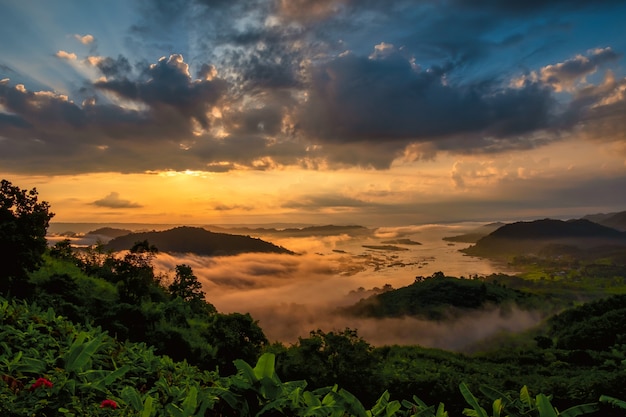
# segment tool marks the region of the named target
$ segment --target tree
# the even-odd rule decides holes
[[[28,273],[37,269],[42,264],[42,257],[47,247],[46,235],[50,219],[55,215],[49,211],[49,205],[46,201],[39,202],[37,192],[35,188],[28,191],[12,185],[9,181],[3,179],[0,183],[0,252],[4,260],[0,266],[0,293],[22,296],[28,281]]]
[[[251,314],[231,313],[229,314],[216,314],[212,316],[209,327],[204,332],[205,339],[211,345],[217,349],[217,364],[221,374],[226,375],[234,374],[236,369],[232,362],[236,359],[241,359],[249,363],[255,363],[259,357],[263,348],[268,344],[268,340],[256,321],[252,319]]]
[[[380,387],[375,383],[376,363],[371,345],[358,335],[357,330],[347,328],[342,331],[331,331],[327,333],[321,330],[311,331],[308,338],[299,338],[298,344],[290,347],[281,359],[279,367],[281,375],[292,380],[305,379],[310,383],[312,388],[319,388],[336,384],[354,394],[359,398],[371,398]]]
[[[58,242],[50,249],[50,255],[55,258],[65,260],[73,261],[77,261],[74,255],[70,239],[65,239]]]
[[[168,288],[174,298],[177,296],[186,301],[190,301],[194,299],[204,299],[204,293],[202,290],[202,285],[194,274],[192,268],[184,263],[175,267],[176,274],[173,281]]]
[[[202,285],[194,274],[192,268],[188,265],[182,264],[175,267],[176,274],[171,284],[167,287],[170,293],[173,298],[179,297],[187,303],[195,314],[210,315],[216,313],[216,308],[205,300],[205,294],[202,290]]]

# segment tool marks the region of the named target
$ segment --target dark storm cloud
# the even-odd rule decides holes
[[[51,92],[35,92],[27,91],[23,85],[18,85],[14,87],[10,86],[8,80],[0,80],[0,102],[7,110],[23,120],[25,125],[34,125],[37,123],[42,123],[52,128],[65,125],[77,128],[84,125],[85,119],[81,111],[69,100],[67,96],[61,95]]]
[[[8,81],[0,82],[0,105],[9,113],[0,122],[0,155],[3,167],[19,172],[65,173],[110,171],[137,172],[159,169],[201,169],[212,160],[204,161],[184,150],[180,143],[193,138],[189,118],[194,116],[193,111],[205,105],[200,96],[194,103],[194,95],[214,97],[214,89],[203,90],[202,83],[198,82],[200,93],[194,92],[195,84],[191,83],[187,86],[176,84],[187,95],[169,102],[167,92],[152,92],[149,80],[116,84],[138,92],[136,98],[142,98],[153,107],[141,110],[130,109],[104,100],[90,99],[80,106],[64,96],[49,92],[31,92],[21,85],[11,86]],[[120,87],[127,97],[131,95]],[[176,100],[182,100],[180,109]]]
[[[146,81],[131,81],[127,79],[95,82],[95,86],[100,89],[111,91],[125,98],[142,102],[156,109],[160,109],[164,106],[177,111],[186,117],[196,119],[203,127],[207,127],[211,124],[206,113],[221,97],[226,91],[227,83],[220,79],[206,80],[193,80],[190,75],[188,66],[181,55],[172,55],[168,58],[162,58],[155,64],[150,65],[145,71]]]
[[[96,67],[107,77],[112,77],[116,78],[125,77],[131,72],[132,68],[127,58],[120,55],[117,59],[106,57],[100,60],[96,61]]]
[[[504,88],[488,83],[478,85],[458,86],[447,84],[443,70],[418,71],[402,57],[394,56],[387,59],[372,59],[350,55],[346,55],[318,67],[313,73],[309,101],[300,114],[301,125],[312,137],[316,137],[321,143],[342,144],[351,143],[365,145],[385,143],[390,153],[402,150],[412,142],[435,141],[441,139],[440,147],[446,149],[472,149],[492,145],[504,148],[526,146],[508,142],[510,137],[525,142],[522,135],[549,127],[554,104],[549,89],[535,83],[528,83],[521,88]],[[452,141],[447,139],[461,135],[465,139]],[[387,165],[396,155],[392,153],[387,155]]]
[[[621,52],[606,45],[580,47],[575,42],[559,62],[531,60],[541,49],[549,53],[568,35],[580,35],[564,10],[565,2],[499,2],[488,0],[410,1],[352,0],[194,1],[139,0],[139,19],[127,34],[128,47],[138,54],[63,61],[63,65],[93,65],[104,77],[96,82],[85,81],[78,98],[0,80],[0,162],[9,170],[52,173],[117,171],[130,172],[195,169],[222,172],[234,169],[269,169],[286,164],[311,168],[356,166],[385,169],[401,154],[406,160],[431,159],[440,151],[455,153],[494,153],[538,147],[563,138],[571,131],[623,135],[625,98],[618,93],[624,80],[612,80],[613,84],[585,84],[585,78],[617,62]],[[576,0],[576,11],[592,5]],[[145,58],[164,55],[169,55],[155,62]],[[613,2],[595,2],[597,9]],[[532,17],[542,11],[542,19]]]
[[[0,113],[0,129],[13,127],[20,128],[26,128],[30,125],[24,120],[21,117],[9,114]]]

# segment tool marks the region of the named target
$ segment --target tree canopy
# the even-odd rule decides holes
[[[46,201],[38,201],[38,191],[34,188],[28,191],[13,185],[7,180],[3,179],[0,183],[0,252],[4,258],[0,270],[0,292],[6,294],[17,291],[24,291],[27,281],[27,273],[35,270],[41,265],[42,257],[47,247],[47,242],[45,238],[50,219],[55,215],[49,211],[50,206]]]

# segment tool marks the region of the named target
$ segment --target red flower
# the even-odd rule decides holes
[[[115,401],[108,399],[104,399],[106,400],[103,400],[100,406],[100,408],[111,408],[116,409],[118,405],[117,404]]]
[[[53,383],[50,381],[46,379],[41,377],[42,378],[39,378],[33,383],[29,389],[31,390],[31,391],[40,387],[44,387],[49,388],[53,387]]]

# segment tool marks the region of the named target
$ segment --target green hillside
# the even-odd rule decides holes
[[[453,277],[448,277],[440,272],[430,277],[418,277],[412,285],[374,295],[340,311],[359,316],[372,317],[391,317],[414,316],[437,320],[461,315],[464,311],[480,309],[491,306],[516,305],[523,308],[538,308],[541,304],[541,298],[531,293],[507,288],[492,282],[475,279],[460,279]]]

